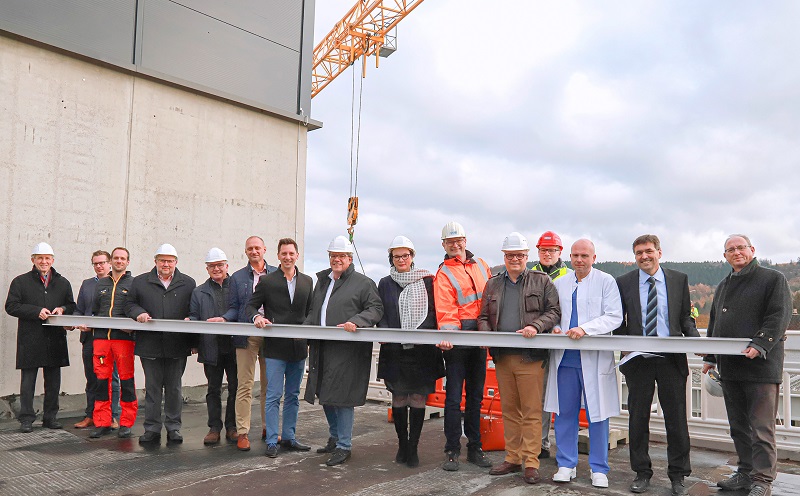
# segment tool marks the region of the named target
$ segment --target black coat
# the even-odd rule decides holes
[[[176,268],[171,282],[167,290],[161,283],[155,267],[150,271],[135,277],[125,302],[125,312],[132,320],[142,313],[147,313],[154,319],[165,319],[182,320],[188,316],[192,291],[196,286],[195,280],[189,276],[182,273]],[[178,358],[188,356],[197,341],[195,334],[152,331],[138,331],[136,335],[135,355],[147,358]]]
[[[316,396],[323,405],[343,407],[359,406],[365,404],[369,381],[372,358],[372,342],[309,340],[309,371],[304,399],[313,404]],[[305,321],[304,325],[320,325],[322,305],[329,285],[334,284],[326,312],[326,326],[335,326],[349,321],[363,328],[372,327],[379,322],[383,314],[383,307],[375,283],[370,279],[354,270],[354,265],[350,266],[335,283],[329,277],[331,268],[317,273],[317,283],[314,289],[312,309]]]
[[[785,333],[792,315],[792,297],[785,275],[775,270],[759,266],[755,259],[737,274],[733,272],[718,285],[713,299],[707,337],[751,338],[750,346],[756,347],[763,354],[751,360],[743,355],[721,355],[715,357],[722,380],[764,383],[782,383]],[[706,357],[707,362],[714,357]]]
[[[247,306],[246,313],[250,322],[256,317],[259,307],[264,306],[264,316],[273,323],[280,324],[302,324],[310,312],[313,299],[313,281],[310,277],[297,271],[296,276],[294,299],[290,301],[286,279],[281,269],[261,277],[261,278]],[[306,339],[280,338],[265,338],[263,343],[262,354],[267,358],[289,361],[297,361],[305,359],[308,355],[308,348]]]
[[[8,314],[18,319],[16,365],[17,369],[48,367],[62,367],[69,366],[68,349],[64,327],[45,326],[38,316],[43,307],[51,311],[58,307],[63,307],[65,316],[73,314],[75,307],[71,285],[67,279],[51,268],[49,286],[45,288],[35,267],[31,271],[20,275],[12,280],[5,305],[5,309]]]
[[[217,311],[214,299],[214,289],[212,284],[217,284],[210,278],[194,289],[191,298],[189,316],[190,320],[205,321],[214,317],[220,317],[225,313]],[[231,336],[227,336],[212,334],[201,334],[198,338],[198,363],[217,365],[220,351],[220,340],[224,339],[228,341],[227,353],[235,352],[231,341]],[[230,277],[226,277],[222,284],[224,306],[227,311],[228,293],[230,286]]]
[[[92,311],[96,287],[97,287],[99,279],[97,277],[93,277],[84,280],[81,284],[76,302],[76,308],[74,314],[82,316],[92,316]],[[93,334],[91,330],[85,332],[81,332],[79,340],[84,345],[87,341],[91,342],[93,339]]]
[[[690,314],[690,294],[688,284],[688,276],[680,272],[662,267],[665,277],[667,292],[669,331],[670,336],[700,337],[695,323]],[[623,321],[620,327],[614,331],[615,335],[644,336],[639,286],[639,268],[622,275],[616,279],[621,297],[623,312]],[[659,353],[664,357],[671,360],[684,377],[688,376],[689,371],[686,353]],[[620,371],[624,374],[631,371],[628,367],[629,363],[620,366]]]
[[[406,349],[399,343],[385,343],[381,345],[378,364],[377,377],[390,382],[396,381],[401,377],[400,362],[401,355],[412,354],[416,363],[416,369],[419,377],[428,381],[433,382],[445,375],[443,357],[441,351],[434,345],[416,345],[412,348]],[[400,329],[401,325],[398,302],[402,288],[389,275],[379,280],[378,291],[384,307],[384,313],[377,327]],[[437,325],[433,289],[433,277],[425,277],[423,281],[428,295],[428,313],[426,319],[419,325],[418,329],[437,329]]]

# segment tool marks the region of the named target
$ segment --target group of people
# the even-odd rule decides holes
[[[441,230],[445,257],[435,274],[414,266],[415,248],[410,239],[398,235],[388,247],[389,274],[377,283],[354,270],[352,243],[339,235],[327,246],[330,268],[317,273],[316,285],[295,267],[300,253],[296,242],[288,237],[278,241],[278,268],[266,264],[264,240],[253,235],[245,243],[248,265],[229,276],[227,258],[219,248],[209,250],[205,262],[209,277],[201,286],[177,269],[177,251],[168,243],[157,248],[153,270],[133,278],[126,270],[131,256],[123,247],[91,254],[96,276],[83,282],[76,307],[69,282],[53,269],[53,247],[40,242],[32,252],[33,270],[12,280],[5,311],[18,318],[17,367],[22,372],[19,419],[23,433],[32,431],[34,387],[39,367],[43,369],[45,386],[43,427],[56,429],[61,367],[68,365],[65,330],[41,325],[50,315],[73,314],[132,318],[142,323],[154,318],[250,323],[266,332],[252,337],[82,328],[88,400],[86,418],[75,427],[96,427],[90,437],[102,437],[118,427],[118,437],[129,437],[138,410],[133,380],[133,355],[139,355],[145,377],[145,412],[143,444],[159,442],[163,425],[169,442],[181,442],[181,378],[189,355],[196,352],[207,377],[208,432],[204,444],[220,443],[222,433],[241,450],[249,450],[250,413],[256,362],[260,362],[263,433],[267,456],[276,457],[283,450],[309,451],[296,437],[300,386],[308,358],[305,400],[322,404],[329,428],[328,442],[316,452],[327,454],[329,467],[346,462],[351,457],[354,409],[366,402],[372,354],[370,342],[264,337],[272,323],[342,327],[348,333],[375,326],[398,329],[512,332],[531,340],[541,333],[561,334],[570,339],[613,334],[640,336],[699,336],[693,319],[687,275],[660,266],[662,250],[657,235],[641,235],[631,244],[637,268],[617,278],[594,268],[595,246],[588,238],[575,241],[569,250],[570,270],[561,258],[563,246],[559,235],[547,230],[536,243],[539,261],[531,263],[527,238],[514,231],[502,243],[504,270],[493,277],[487,263],[469,251],[464,226],[452,221]],[[494,468],[481,448],[480,412],[486,374],[487,347],[454,345],[444,337],[437,345],[381,343],[377,375],[392,393],[392,414],[398,439],[396,462],[413,467],[419,465],[418,447],[425,415],[425,402],[439,378],[446,377],[444,471],[458,471],[462,433],[467,437],[467,461],[498,475],[521,472],[525,483],[540,482],[539,460],[550,456],[549,421],[553,411],[557,469],[551,480],[566,484],[577,477],[579,416],[583,404],[589,424],[589,465],[592,486],[608,487],[609,418],[621,412],[613,351],[488,347],[496,368],[504,424],[505,460]],[[732,439],[739,459],[737,472],[717,484],[724,490],[749,489],[750,496],[769,496],[776,471],[775,423],[783,365],[783,344],[792,306],[788,283],[781,273],[758,265],[750,238],[737,233],[725,239],[723,255],[733,270],[716,288],[707,335],[751,339],[742,355],[705,356],[703,372],[719,367]],[[636,473],[629,489],[636,494],[647,491],[654,470],[648,453],[651,404],[657,386],[667,432],[667,471],[674,495],[687,495],[683,479],[691,473],[686,407],[687,359],[683,353],[636,354],[619,366],[628,386],[631,469]],[[223,375],[229,390],[224,416],[221,401]],[[119,409],[115,406],[114,377],[119,376]],[[283,425],[278,426],[283,397]]]

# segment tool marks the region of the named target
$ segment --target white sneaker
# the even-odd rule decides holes
[[[576,478],[576,468],[559,467],[557,472],[553,475],[552,480],[555,482],[570,482],[571,480]]]
[[[609,487],[608,479],[606,474],[600,473],[591,472],[591,476],[592,484],[595,487],[601,488],[605,488]]]

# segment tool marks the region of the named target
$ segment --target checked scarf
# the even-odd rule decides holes
[[[423,279],[433,275],[425,269],[412,269],[411,271],[401,273],[397,271],[395,267],[390,267],[390,275],[395,282],[403,288],[399,296],[398,307],[402,329],[415,329],[425,321],[428,311],[428,296]],[[404,344],[404,347],[410,347],[414,345]]]

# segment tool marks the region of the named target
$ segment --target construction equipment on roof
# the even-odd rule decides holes
[[[312,98],[349,67],[360,57],[376,56],[376,67],[379,67],[379,56],[387,57],[396,50],[396,39],[389,34],[401,20],[425,0],[358,0],[350,10],[316,46],[313,53],[312,80]],[[366,76],[366,64],[362,64],[362,77]]]

